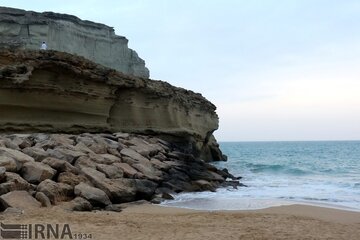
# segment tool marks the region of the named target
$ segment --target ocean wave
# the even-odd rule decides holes
[[[299,168],[295,168],[283,165],[275,164],[270,165],[268,164],[257,164],[250,163],[246,164],[246,166],[251,172],[256,173],[263,173],[261,172],[268,173],[277,173],[277,174],[281,173],[291,175],[297,175],[295,176],[301,175],[312,174],[312,172],[311,171],[307,171]]]

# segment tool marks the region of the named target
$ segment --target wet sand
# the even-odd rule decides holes
[[[14,223],[33,224],[40,223],[44,224],[51,223],[70,224],[72,234],[79,233],[91,234],[93,239],[105,240],[120,239],[157,239],[212,239],[216,240],[233,239],[360,239],[360,212],[355,212],[303,205],[296,205],[276,207],[253,211],[199,211],[150,205],[131,206],[119,213],[102,211],[94,212],[69,212],[56,207],[49,209],[26,210],[24,214],[4,213],[0,214],[0,221],[5,224]]]

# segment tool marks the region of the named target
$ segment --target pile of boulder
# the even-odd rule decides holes
[[[124,203],[145,200],[158,203],[165,199],[171,199],[172,195],[180,192],[205,191],[212,191],[221,186],[239,186],[238,178],[234,177],[225,169],[221,170],[185,151],[173,144],[156,137],[143,135],[122,133],[112,133],[95,134],[85,133],[78,135],[33,133],[35,134],[6,134],[0,135],[0,212],[8,208],[21,208],[27,205],[35,207],[49,207],[53,205],[60,205],[70,210],[81,211],[87,211],[95,209],[103,209],[115,211],[120,211]]]

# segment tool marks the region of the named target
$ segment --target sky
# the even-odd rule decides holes
[[[216,105],[220,123],[215,135],[219,141],[270,141],[323,140],[360,140],[360,1],[356,0],[178,0],[61,0],[34,0],[30,1],[16,0],[0,0],[1,6],[12,7],[36,11],[50,11],[75,15],[85,20],[100,22],[113,27],[117,35],[126,36],[129,40],[129,47],[135,50],[145,60],[152,79],[164,80],[174,85],[198,92]]]

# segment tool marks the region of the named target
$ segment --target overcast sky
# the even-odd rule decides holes
[[[126,36],[129,40],[129,47],[134,49],[145,60],[152,79],[159,79],[167,81],[174,85],[200,92],[217,106],[217,112],[220,118],[220,128],[215,134],[220,141],[299,140],[351,140],[360,139],[360,1],[356,0],[190,0],[80,0],[44,1],[2,0],[0,5],[38,11],[49,11],[72,14],[84,19],[103,23],[115,28],[116,34]]]

